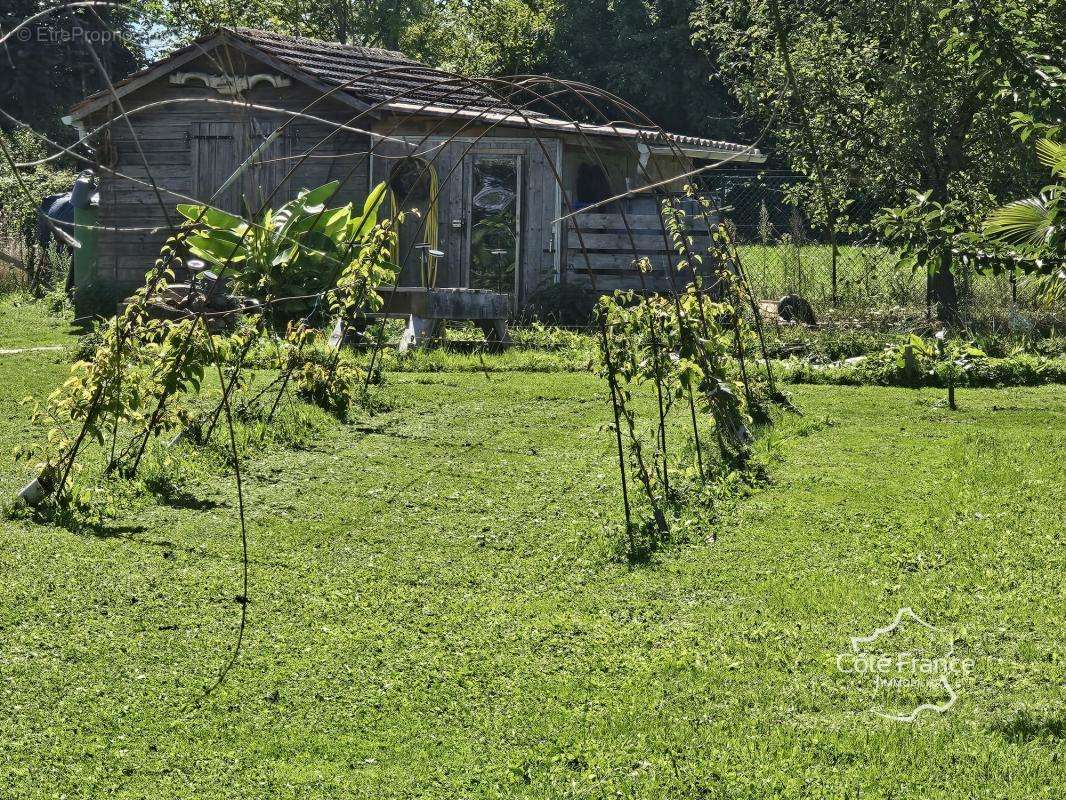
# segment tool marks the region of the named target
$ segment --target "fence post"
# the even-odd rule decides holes
[[[838,246],[835,235],[831,241],[831,301],[834,308],[838,306]]]

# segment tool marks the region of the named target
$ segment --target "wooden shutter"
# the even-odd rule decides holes
[[[198,201],[234,213],[240,213],[241,187],[239,183],[229,187],[217,197],[213,196],[240,165],[241,126],[233,123],[197,122],[192,124],[190,134],[191,167],[193,175],[193,193]]]
[[[236,214],[243,214],[242,198],[246,198],[249,209],[255,214],[290,170],[289,152],[289,140],[284,131],[264,151],[255,153],[268,135],[278,127],[270,122],[257,124],[225,122],[199,122],[193,124],[190,134],[190,145],[195,197],[200,201]],[[255,157],[241,177],[230,185],[212,201],[216,193],[254,152]],[[270,200],[270,206],[276,207],[296,194],[286,183]]]

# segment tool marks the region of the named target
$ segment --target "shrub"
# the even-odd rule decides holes
[[[822,367],[798,360],[787,362],[782,373],[783,380],[794,384],[858,385],[873,385],[907,387],[931,387],[946,388],[948,384],[948,367],[941,365],[918,371],[917,377],[898,364],[894,353],[871,357],[857,364]],[[1017,354],[1006,358],[990,358],[977,360],[971,369],[955,378],[956,385],[973,388],[994,388],[1016,386],[1033,386],[1054,383],[1066,383],[1066,358],[1049,359],[1038,355]]]
[[[377,286],[392,276],[393,267],[387,260],[390,237],[387,230],[382,233],[377,223],[378,209],[385,194],[385,184],[380,184],[371,191],[361,211],[357,213],[351,204],[331,209],[324,206],[340,187],[338,180],[311,190],[302,190],[297,198],[276,209],[266,209],[255,227],[235,215],[197,205],[178,205],[177,209],[194,233],[186,239],[191,254],[217,267],[225,267],[233,290],[266,301],[294,298],[282,306],[276,305],[270,310],[278,322],[298,316],[316,304],[310,297],[350,281]],[[351,272],[358,265],[368,272]]]
[[[57,169],[47,163],[21,172],[22,181],[30,190],[33,198],[28,198],[5,160],[0,160],[0,234],[26,242],[35,242],[40,203],[47,196],[70,191],[76,174],[68,169]],[[46,154],[43,144],[27,130],[18,130],[8,134],[0,133],[16,161],[22,163],[31,162],[44,158]]]
[[[359,389],[362,376],[362,371],[340,359],[333,367],[309,361],[294,371],[292,378],[293,385],[298,397],[329,412],[339,419],[344,419],[352,405],[355,394]]]

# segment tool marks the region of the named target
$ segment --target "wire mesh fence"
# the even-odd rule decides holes
[[[871,200],[856,199],[849,205],[847,230],[838,231],[835,258],[825,226],[818,224],[803,200],[806,177],[792,172],[765,170],[712,170],[702,176],[703,189],[714,196],[738,242],[741,257],[754,291],[763,299],[775,300],[793,293],[805,298],[820,317],[833,312],[859,314],[893,310],[898,315],[923,316],[928,313],[926,274],[897,267],[897,255],[880,243],[874,220],[882,207]],[[1019,315],[1047,315],[1038,295],[1020,276],[983,274],[958,264],[956,276],[961,317],[972,325],[1017,325]],[[1062,308],[1050,312],[1062,316]]]

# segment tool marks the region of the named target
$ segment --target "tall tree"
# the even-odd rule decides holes
[[[1013,110],[1047,109],[1055,103],[1055,79],[1048,77],[1046,64],[1061,64],[1066,22],[1061,0],[1013,0],[988,4],[972,0],[847,0],[813,3],[806,0],[705,0],[692,20],[697,39],[718,51],[720,73],[750,116],[774,121],[774,136],[795,167],[814,177],[821,174],[837,199],[859,190],[894,203],[910,188],[928,191],[937,203],[1011,191],[1024,178],[1027,155],[1010,132],[1008,113]],[[956,313],[955,287],[947,255],[931,279],[931,291],[942,317],[952,319]],[[782,44],[786,41],[795,79],[789,83]]]
[[[423,15],[407,29],[404,39],[406,52],[440,66],[471,75],[502,75],[534,72],[543,63],[551,41],[559,8],[557,0],[438,0],[432,13]]]
[[[689,19],[699,6],[698,0],[562,0],[555,22],[555,34],[545,54],[544,67],[553,75],[582,81],[609,90],[627,100],[668,129],[720,138],[733,138],[736,134],[736,109],[724,85],[715,76],[713,47],[694,47]]]
[[[128,12],[112,9],[81,9],[61,10],[42,18],[19,30],[0,47],[0,106],[7,114],[25,124],[54,137],[69,139],[71,131],[60,123],[60,118],[72,104],[106,85],[93,57],[94,52],[113,81],[132,72],[141,60],[141,49],[135,38],[133,22]],[[0,31],[10,31],[42,10],[39,0],[7,0],[0,8]],[[9,119],[0,115],[0,129],[9,130],[16,125]]]
[[[236,4],[225,0],[149,0],[144,6],[146,14],[157,23],[175,43],[209,32],[221,26],[253,27],[353,44],[394,49],[400,46],[407,29],[425,15],[434,13],[437,4],[432,0],[334,0],[330,2],[316,2],[312,0],[250,0]]]
[[[496,74],[522,70],[539,61],[555,7],[553,0],[380,0],[334,0],[328,3],[309,0],[256,0],[235,4],[222,0],[148,0],[148,13],[176,43],[223,26],[245,26],[357,45],[395,49],[436,64],[472,74]]]

